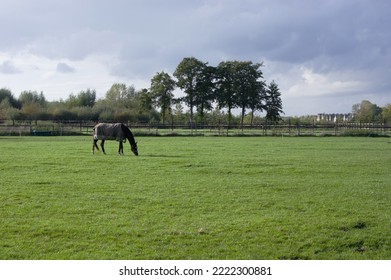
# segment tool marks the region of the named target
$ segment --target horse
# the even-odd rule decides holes
[[[119,149],[118,151],[119,155],[124,155],[123,150],[123,143],[126,142],[126,138],[129,142],[131,147],[131,151],[138,157],[138,151],[137,144],[132,133],[128,127],[121,123],[110,124],[108,123],[98,123],[93,129],[93,141],[92,154],[94,154],[95,147],[98,151],[99,149],[97,143],[98,140],[102,140],[101,141],[100,145],[104,154],[105,154],[104,144],[105,140],[115,140],[119,142]]]

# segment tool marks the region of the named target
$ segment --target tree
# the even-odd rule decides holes
[[[384,108],[383,106],[382,113],[382,118],[384,122],[391,123],[391,104],[387,104]]]
[[[68,98],[65,102],[68,108],[71,108],[79,106],[78,103],[78,101],[77,96],[76,96],[72,93],[71,93]]]
[[[249,108],[251,109],[251,113],[250,124],[253,125],[254,119],[254,115],[255,111],[261,111],[261,112],[266,109],[266,83],[263,81],[257,81],[254,85],[254,89],[250,91],[249,98]]]
[[[95,103],[96,99],[96,91],[94,90],[88,89],[85,91],[81,91],[78,95],[78,105],[82,107],[93,107]]]
[[[197,108],[197,112],[198,112],[202,122],[204,121],[204,114],[205,110],[212,110],[213,108],[212,103],[215,99],[215,84],[214,84],[216,73],[216,68],[211,66],[206,66],[201,73],[199,81],[196,86],[196,90],[195,103]]]
[[[140,112],[145,111],[149,111],[153,110],[153,98],[151,94],[148,90],[149,89],[142,89],[139,94],[138,96],[139,102],[139,106]]]
[[[114,83],[111,87],[106,93],[105,99],[97,101],[94,109],[97,113],[99,115],[99,119],[107,121],[116,121],[120,122],[124,121],[135,120],[137,119],[137,100],[136,102],[137,94],[136,90],[133,85],[129,86],[125,84],[121,83]]]
[[[218,66],[216,70],[216,98],[219,108],[228,108],[228,127],[230,126],[232,118],[232,109],[236,107],[238,103],[237,95],[236,95],[234,90],[235,77],[235,73],[234,69],[235,62],[229,61],[225,62],[221,62]]]
[[[151,92],[144,88],[140,91],[138,93],[136,98],[138,111],[139,116],[143,116],[141,115],[147,116],[147,121],[150,122],[152,118],[152,115],[156,112],[153,107],[153,97],[151,93]]]
[[[282,105],[281,94],[279,90],[278,86],[273,80],[268,86],[267,90],[266,91],[266,101],[265,108],[267,112],[266,117],[266,119],[271,121],[273,122],[277,122],[282,119],[281,118],[280,113],[284,113],[282,110]]]
[[[23,91],[20,95],[18,99],[18,100],[22,106],[21,111],[21,112],[29,121],[35,120],[35,123],[41,117],[45,115],[45,119],[47,117],[46,114],[46,109],[48,102],[47,102],[45,97],[42,91],[39,95],[36,91]]]
[[[174,97],[173,92],[175,88],[175,82],[170,75],[163,71],[156,74],[151,80],[151,86],[150,91],[152,95],[154,102],[156,106],[161,108],[162,119],[164,125],[166,120],[165,116],[167,111],[170,112]]]
[[[380,118],[381,114],[381,108],[367,100],[363,100],[360,104],[354,104],[352,107],[352,112],[355,120],[360,122],[364,122],[368,123]]]
[[[39,95],[36,91],[23,91],[20,95],[18,99],[22,106],[27,104],[36,103],[40,106],[42,107],[46,107],[47,103],[46,99],[42,91]]]
[[[96,117],[90,107],[86,106],[79,106],[77,107],[73,107],[70,111],[75,118],[80,121],[84,120],[86,121],[95,119]]]
[[[252,123],[255,110],[263,110],[265,105],[263,103],[265,100],[265,83],[263,80],[263,74],[260,68],[263,63],[254,63],[250,61],[228,61],[219,63],[216,72],[216,86],[215,90],[217,103],[220,108],[226,107],[228,110],[228,125],[231,124],[232,117],[231,110],[237,107],[241,108],[241,117],[240,122],[243,126],[246,109],[251,109],[251,123]]]
[[[92,107],[95,105],[96,97],[96,91],[94,90],[88,89],[85,91],[81,91],[76,97],[74,94],[70,94],[68,99],[66,101],[67,105],[69,108],[78,107]]]
[[[244,118],[247,107],[252,110],[252,119],[255,110],[263,110],[262,102],[265,97],[264,94],[264,83],[261,79],[263,78],[263,72],[259,69],[262,65],[262,63],[253,64],[253,62],[249,61],[244,62],[236,61],[234,63],[234,70],[235,74],[234,79],[234,92],[237,96],[237,104],[241,109],[241,125],[243,125]]]
[[[134,99],[136,95],[136,91],[134,86],[132,85],[128,87],[126,84],[115,83],[112,86],[107,92],[106,95],[106,100],[112,104],[117,107],[124,107],[128,108],[132,107]]]
[[[207,64],[193,57],[189,57],[183,59],[179,64],[176,69],[173,75],[177,78],[177,86],[186,92],[186,96],[182,99],[188,106],[190,110],[190,126],[193,126],[194,117],[194,113],[193,108],[198,105],[196,101],[200,101],[200,96],[204,88],[199,84],[205,83],[204,76]]]
[[[6,99],[8,100],[10,106],[14,107],[15,108],[20,108],[20,104],[19,104],[18,100],[15,99],[12,93],[9,89],[3,88],[1,88],[0,91],[0,102],[1,102]]]
[[[26,118],[31,121],[34,120],[37,124],[37,121],[41,112],[41,108],[43,107],[40,107],[39,103],[35,102],[31,102],[29,103],[25,103],[22,107],[21,111]]]
[[[20,113],[19,109],[16,108],[12,106],[12,105],[8,98],[4,98],[0,103],[0,120],[4,119],[8,119],[13,121],[13,125],[15,124],[15,120],[20,117]]]
[[[182,123],[186,122],[186,114],[183,113],[183,109],[184,110],[182,103],[181,105],[181,102],[176,102],[175,107],[173,111],[173,117],[175,122]]]

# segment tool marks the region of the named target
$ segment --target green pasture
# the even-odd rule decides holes
[[[127,142],[124,156],[117,156],[118,142],[106,141],[107,156],[101,153],[91,154],[91,137],[0,137],[0,259],[270,259],[391,259],[391,142],[390,138],[325,137],[140,137],[136,135],[140,156],[134,157]]]

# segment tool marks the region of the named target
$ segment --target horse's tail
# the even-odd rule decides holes
[[[94,126],[93,131],[93,136],[92,134],[93,138],[93,145],[98,151],[99,149],[99,148],[97,144],[98,137],[97,136],[95,133],[96,126],[95,128]]]

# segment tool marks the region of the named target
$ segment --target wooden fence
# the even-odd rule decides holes
[[[179,124],[173,123],[165,125],[160,124],[130,123],[127,124],[136,135],[157,136],[184,136],[191,135],[195,136],[199,135],[208,136],[391,136],[391,125],[386,123],[318,123],[314,122],[310,124],[293,124],[289,123],[276,124],[238,125],[214,124],[216,125],[193,124],[191,127],[186,124]],[[35,121],[30,123],[18,123],[12,124],[0,123],[0,135],[5,136],[22,136],[26,135],[41,136],[87,135],[92,133],[92,129],[95,124],[94,122],[66,121],[68,122]]]

